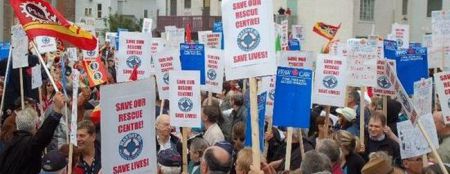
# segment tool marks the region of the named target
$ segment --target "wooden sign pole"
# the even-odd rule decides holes
[[[293,129],[292,127],[288,127],[287,130],[287,140],[285,159],[285,165],[284,169],[285,171],[289,171],[290,169],[291,159],[292,143],[292,139]]]
[[[364,118],[365,118],[364,114],[365,106],[365,102],[364,98],[366,90],[365,86],[361,87],[360,102],[360,141],[363,146],[364,144],[365,122]]]
[[[431,140],[431,139],[428,134],[425,130],[420,120],[418,118],[417,123],[417,125],[424,136],[428,144],[432,151],[432,153],[434,157],[437,161],[440,167],[444,174],[449,174],[445,167],[444,163],[443,162],[436,149]]]
[[[188,134],[187,129],[189,128],[183,127],[182,130],[182,169],[183,173],[188,173],[187,159],[187,148],[188,150],[187,144]]]
[[[253,161],[253,165],[255,169],[260,169],[260,158],[259,135],[258,114],[257,92],[257,83],[256,78],[252,77],[251,79],[250,77],[250,99],[251,119],[251,127],[252,137],[251,135],[252,141],[252,148],[253,154],[252,152]]]

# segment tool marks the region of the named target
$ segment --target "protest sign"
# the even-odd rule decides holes
[[[101,86],[100,95],[102,96],[100,100],[101,114],[101,146],[102,152],[107,152],[101,154],[102,162],[102,171],[105,173],[138,173],[143,174],[152,173],[156,173],[156,160],[155,127],[155,82],[150,78],[144,80],[118,84]]]
[[[392,34],[395,39],[397,39],[394,41],[396,41],[399,48],[408,49],[409,47],[409,25],[405,24],[401,24],[395,23],[393,24],[392,25]]]
[[[207,34],[209,34],[213,32],[211,31],[199,31],[197,32],[198,36],[198,42],[202,44],[205,44],[207,41]]]
[[[206,48],[205,51],[205,72],[204,76],[206,77],[205,81],[205,85],[202,85],[202,90],[208,91],[214,93],[218,93],[218,94],[222,93],[224,74],[223,52],[224,51],[220,49]]]
[[[186,44],[182,43],[181,45],[180,43],[180,58],[181,66],[182,70],[199,70],[201,75],[200,76],[201,84],[204,85],[205,83],[205,48],[203,44]]]
[[[25,67],[29,66],[28,65],[28,38],[26,34],[21,25],[15,25],[11,27],[12,38],[11,36],[12,54],[12,65],[13,69]]]
[[[66,49],[66,52],[68,56],[69,61],[77,61],[78,59],[78,52],[77,48],[73,47],[70,47]]]
[[[273,109],[275,94],[275,80],[276,76],[274,75],[270,76],[268,76],[262,77],[261,82],[261,91],[266,92],[267,92],[266,95],[267,93],[265,108],[265,114],[268,116],[272,116],[273,114]]]
[[[342,56],[346,57],[348,53],[347,48],[347,44],[338,40],[331,40],[330,43],[329,48],[330,46],[329,53],[331,55],[335,55]]]
[[[281,53],[281,57],[278,61],[278,66],[286,67],[299,68],[313,69],[314,53],[315,52],[309,51],[282,51]]]
[[[159,52],[165,48],[166,46],[166,40],[161,38],[152,38],[152,43],[150,52],[151,54],[151,65],[150,72],[151,74],[155,74],[156,73],[155,60],[155,54]]]
[[[259,133],[258,131],[259,139],[260,151],[262,152],[264,148],[264,134],[265,116],[265,112],[266,110],[265,105],[267,97],[267,92],[263,92],[259,91],[257,96],[258,116],[258,123]],[[246,120],[251,120],[251,115],[250,102],[249,95],[246,95],[246,100],[244,100],[249,102],[245,105],[247,111],[246,118],[247,116]],[[245,125],[247,129],[245,129],[245,137],[252,137],[252,129],[248,129],[251,128],[251,121],[246,121],[245,124],[247,125]],[[244,146],[247,147],[252,147],[252,139],[250,138],[245,138]]]
[[[288,43],[289,47],[289,50],[296,51],[300,51],[301,49],[301,45],[299,40],[297,39],[289,39],[289,45]]]
[[[281,33],[281,44],[282,50],[288,50],[288,38],[289,40],[288,31],[288,20],[284,20],[280,22],[282,23],[280,25]]]
[[[299,40],[301,44],[304,40],[304,31],[303,26],[299,25],[293,25],[291,26],[292,30],[292,37]]]
[[[450,39],[450,11],[433,11],[432,14],[432,21],[431,19],[432,27],[432,48],[433,56],[435,56],[436,61],[440,62],[441,67],[445,68],[446,67],[450,67],[450,43],[448,42]]]
[[[0,42],[0,61],[4,59],[7,59],[9,55],[10,47],[11,46],[10,42]]]
[[[121,32],[128,32],[128,29],[120,28],[117,29],[117,34],[115,38],[116,46],[117,47],[115,47],[117,51],[120,49],[120,45],[119,40]]]
[[[142,32],[145,33],[150,33],[150,34],[152,33],[152,29],[153,19],[149,18],[144,18],[143,21]]]
[[[170,97],[169,97],[171,109],[170,116],[170,120],[171,126],[182,127],[201,127],[201,110],[200,87],[200,71],[169,71],[170,76],[169,85],[171,86],[170,91]]]
[[[416,111],[417,109],[417,114],[421,116],[432,113],[432,103],[433,105],[432,98],[432,91],[433,85],[432,78],[427,78],[429,79],[422,79],[419,81],[414,82],[414,90],[413,101],[415,105]]]
[[[418,127],[414,126],[410,121],[397,122],[397,127],[398,137],[400,141],[400,150],[401,158],[403,159],[420,156],[427,153],[432,152],[425,138]],[[435,125],[431,112],[419,118],[426,131],[430,137],[435,148],[438,148],[439,146],[437,134]]]
[[[216,33],[208,33],[205,35],[205,39],[207,40],[198,41],[200,42],[198,43],[205,44],[206,47],[210,48],[214,48],[221,49],[222,45],[222,33],[218,33],[214,32]]]
[[[42,86],[42,81],[41,66],[42,65],[38,64],[37,65],[31,68],[32,73],[31,84],[31,89],[34,89],[39,87]]]
[[[438,55],[439,55],[436,49],[434,49],[432,40],[432,36],[431,34],[427,34],[423,36],[423,42],[422,40],[423,47],[427,48],[427,53],[428,69],[438,68],[442,62]]]
[[[436,86],[435,85],[435,90],[438,95],[443,117],[445,124],[450,124],[450,72],[446,71],[448,72],[441,72],[434,75],[434,79]]]
[[[278,67],[276,81],[275,95],[275,99],[273,115],[273,124],[279,126],[295,127],[304,128],[309,128],[310,118],[311,99],[312,81],[313,76],[311,71],[313,70],[282,67]],[[292,109],[285,109],[290,108]]]
[[[316,67],[315,82],[313,102],[317,104],[333,106],[344,107],[345,105],[345,101],[347,82],[346,78],[347,78],[346,72],[347,66],[347,62],[344,57],[335,55],[319,54],[317,58]]]
[[[169,97],[169,71],[173,70],[177,71],[181,70],[181,68],[179,56],[179,52],[168,49],[165,49],[155,54],[154,53],[154,57],[156,72],[156,76],[159,95],[161,99],[168,99]]]
[[[385,71],[385,63],[390,63],[394,68],[394,70],[396,66],[394,60],[384,59],[378,59],[377,62],[377,85],[373,87],[373,93],[375,94],[387,96],[395,96],[396,94],[394,87],[393,87],[388,78]]]
[[[396,54],[398,49],[397,42],[393,40],[384,40],[384,57],[390,59],[395,60],[396,58]]]
[[[118,82],[124,82],[129,81],[130,76],[136,66],[137,68],[138,79],[150,78],[151,73],[150,71],[151,67],[151,59],[150,50],[152,42],[151,36],[147,33],[129,32],[121,32],[119,40],[121,47],[118,52],[117,56],[118,60],[117,73],[116,77]]]
[[[221,48],[223,51],[224,47],[224,39],[223,30],[223,26],[221,21],[217,21],[213,23],[213,27],[212,32],[220,33],[222,34],[221,37]]]
[[[347,69],[348,73],[347,81],[348,79],[348,85],[357,87],[362,86],[376,86],[377,63],[377,59],[378,55],[377,50],[377,41],[372,39],[368,40],[364,39],[349,39],[347,42],[348,49],[348,53],[347,57],[348,63]]]
[[[83,60],[87,61],[91,61],[95,60],[98,56],[99,58],[99,48],[98,50],[99,44],[97,44],[97,47],[93,50],[82,50]]]
[[[114,41],[117,36],[117,32],[106,32],[105,37],[105,42],[110,42]]]
[[[183,28],[177,28],[174,26],[165,26],[166,38],[169,47],[179,48],[180,43],[183,43],[185,39],[185,29]]]
[[[427,56],[427,52],[426,48],[420,47],[414,47],[416,48],[402,49],[397,51],[396,61],[397,73],[398,77],[406,91],[409,95],[413,95],[413,86],[414,82],[419,80],[422,78],[427,78],[428,76]]]
[[[388,63],[385,64],[386,74],[390,82],[396,91],[397,101],[399,101],[401,104],[404,112],[412,123],[415,124],[419,115],[418,114],[415,108],[414,104],[409,97],[398,77],[396,72],[392,65]]]
[[[80,73],[77,69],[73,69],[73,71],[71,75],[73,80],[72,93],[72,99],[73,99],[71,108],[70,127],[70,143],[76,146],[78,145],[77,142],[77,131],[78,107],[78,98],[79,92],[78,94],[79,82]]]
[[[38,36],[34,39],[38,49],[41,54],[51,52],[57,51],[57,47],[56,40],[54,37],[44,36]]]
[[[224,36],[231,39],[225,39],[224,43],[227,50],[225,51],[226,75],[227,80],[229,80],[276,74],[275,73],[276,69],[275,49],[275,43],[273,19],[273,15],[265,12],[273,10],[273,4],[266,0],[260,1],[247,1],[241,0],[237,1],[231,0],[224,0],[222,3],[223,16],[229,16],[223,19]]]

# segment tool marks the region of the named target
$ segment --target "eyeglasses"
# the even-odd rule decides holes
[[[245,139],[246,138],[242,137],[240,138],[234,138],[235,141],[239,141],[243,142]]]

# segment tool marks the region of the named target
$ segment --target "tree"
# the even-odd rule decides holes
[[[117,13],[113,15],[109,15],[109,16],[107,19],[109,27],[109,31],[113,32],[117,32],[117,29],[120,28],[128,29],[130,31],[141,31],[142,19],[138,20],[133,16],[123,15],[117,14]]]

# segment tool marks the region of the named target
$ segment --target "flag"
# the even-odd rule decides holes
[[[49,36],[58,38],[67,41],[81,49],[88,50],[94,50],[97,46],[97,39],[89,32],[75,25],[69,21],[47,2],[42,0],[10,0],[11,6],[15,14],[23,27],[29,38],[33,38],[37,36]]]
[[[316,33],[324,37],[329,40],[332,40],[335,36],[341,25],[340,23],[338,26],[334,26],[326,24],[322,22],[317,22],[313,29],[313,31]]]
[[[104,83],[107,82],[107,73],[103,63],[102,62],[100,57],[99,57],[94,60],[83,60],[83,65],[86,73],[88,77],[90,87],[96,86]]]
[[[186,26],[185,33],[186,31],[186,35],[185,42],[187,43],[191,43],[192,42],[191,31],[191,25],[188,23]]]
[[[275,42],[275,48],[276,52],[278,52],[282,50],[281,45],[281,39],[280,35],[277,34]]]
[[[136,81],[138,78],[138,65],[135,65],[131,74],[129,78],[129,80]]]

